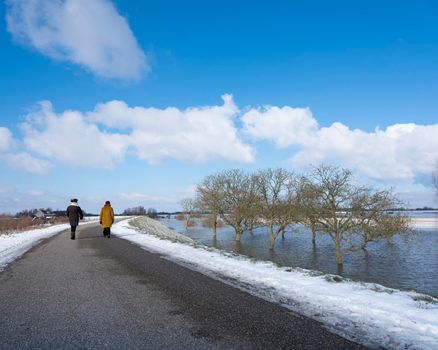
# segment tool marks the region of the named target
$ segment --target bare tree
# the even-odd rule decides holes
[[[254,218],[257,212],[257,199],[254,180],[252,176],[241,170],[235,169],[222,172],[216,176],[220,177],[218,181],[220,195],[219,212],[220,216],[226,223],[234,228],[236,236],[236,241],[240,242],[242,234],[246,231],[254,227]]]
[[[320,217],[319,196],[319,192],[317,187],[304,176],[298,181],[297,200],[300,214],[299,217],[300,222],[309,228],[311,232],[312,236],[312,243],[315,247],[316,243],[316,238],[318,226],[318,221]]]
[[[223,195],[221,188],[222,176],[218,175],[210,175],[203,180],[196,188],[196,193],[197,197],[196,202],[200,210],[207,212],[211,215],[210,220],[213,232],[213,237],[215,238],[217,234],[218,219],[220,212],[220,206],[222,202],[221,196]]]
[[[190,225],[191,221],[191,219],[196,209],[196,203],[194,199],[190,198],[185,198],[181,200],[181,204],[183,212],[185,216],[185,230],[186,228],[187,230]]]
[[[368,243],[377,241],[383,238],[391,243],[394,235],[398,233],[406,233],[410,232],[409,225],[410,220],[407,216],[399,214],[389,214],[395,208],[401,206],[401,202],[390,190],[376,191],[369,189],[365,189],[361,195],[356,198],[351,209],[353,215],[359,223],[360,235],[362,239],[362,243],[350,248],[350,251],[361,249],[366,249]]]
[[[146,215],[151,218],[154,219],[156,219],[158,217],[157,210],[154,208],[149,208],[147,209],[147,213]]]
[[[393,216],[387,211],[395,207],[399,202],[395,196],[389,191],[377,192],[371,189],[354,185],[351,171],[327,165],[320,165],[314,169],[308,182],[309,191],[314,197],[309,203],[306,214],[313,213],[314,217],[308,221],[314,221],[316,230],[327,234],[331,237],[335,244],[337,264],[342,269],[344,255],[348,252],[354,251],[364,247],[369,242],[383,237],[387,237],[406,230],[408,225],[407,217]],[[357,237],[362,237],[361,241],[357,243]]]
[[[255,176],[256,189],[259,201],[259,215],[268,228],[270,237],[269,249],[274,249],[276,240],[280,233],[284,234],[287,225],[297,221],[297,209],[296,202],[297,198],[295,188],[295,180],[293,174],[283,169],[272,169],[260,170]]]
[[[142,206],[138,206],[136,207],[128,208],[123,211],[123,215],[132,216],[132,215],[136,215],[140,216],[141,215],[145,215],[147,214],[146,209]]]

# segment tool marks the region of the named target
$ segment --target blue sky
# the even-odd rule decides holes
[[[437,90],[438,86],[438,3],[431,1],[369,1],[361,3],[349,1],[240,1],[119,1],[99,0],[91,3],[84,0],[48,1],[6,0],[0,7],[0,77],[0,212],[10,212],[34,206],[64,207],[71,196],[78,197],[86,210],[97,211],[103,200],[110,199],[118,210],[134,205],[152,206],[164,210],[178,209],[180,199],[191,194],[195,185],[207,174],[230,167],[250,169],[281,166],[300,172],[305,171],[310,163],[326,162],[352,168],[360,180],[378,187],[393,187],[412,206],[437,205],[430,183],[430,175],[438,158]]]

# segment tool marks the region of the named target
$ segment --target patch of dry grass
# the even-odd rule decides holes
[[[18,231],[25,231],[40,227],[45,223],[44,220],[38,219],[33,219],[30,217],[20,217],[18,218],[10,216],[2,215],[0,217],[0,234],[10,233]],[[54,217],[47,222],[50,224],[57,224],[66,223],[69,219],[66,217]]]

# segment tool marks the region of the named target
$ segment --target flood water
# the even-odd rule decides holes
[[[390,287],[406,290],[415,290],[438,296],[438,228],[431,229],[417,229],[407,238],[395,236],[392,245],[383,240],[377,243],[370,243],[367,250],[347,254],[344,259],[344,268],[341,275],[358,281],[374,282]],[[211,229],[203,227],[200,223],[195,227],[185,230],[183,221],[171,218],[159,220],[166,226],[188,236],[198,242],[221,249],[234,252],[262,260],[269,260],[284,266],[298,267],[320,271],[326,273],[338,274],[334,246],[329,236],[321,234],[317,236],[316,248],[312,246],[310,230],[300,225],[295,225],[288,228],[284,241],[280,236],[277,241],[273,252],[268,249],[269,236],[266,228],[255,229],[253,233],[245,232],[240,243],[236,243],[233,228],[226,226],[217,230],[217,240],[212,239]],[[412,213],[412,216],[421,218],[436,217],[437,213]]]

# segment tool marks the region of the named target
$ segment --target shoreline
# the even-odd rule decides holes
[[[436,229],[438,232],[438,218],[411,218],[411,221],[410,226],[415,229]]]

